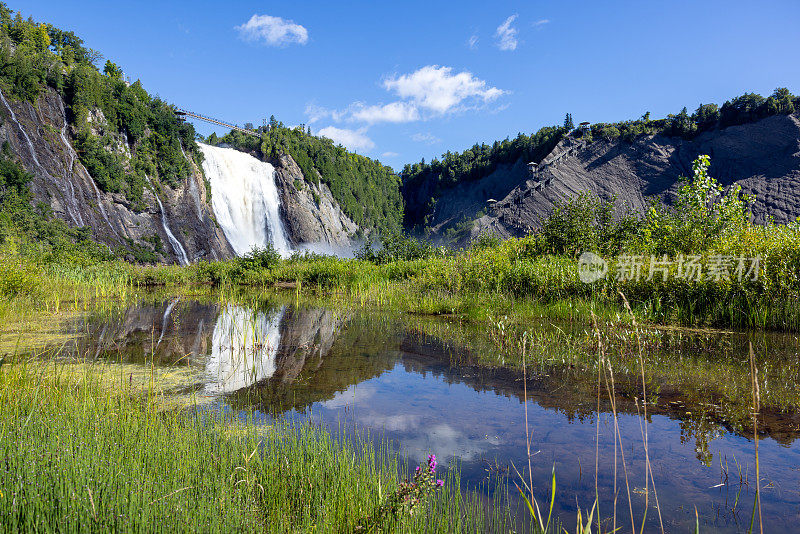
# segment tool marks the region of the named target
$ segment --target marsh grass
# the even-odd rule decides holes
[[[262,423],[247,413],[214,408],[187,411],[165,402],[155,378],[144,383],[113,372],[103,373],[93,365],[44,364],[38,359],[26,359],[0,366],[0,446],[3,462],[0,472],[0,530],[5,532],[62,531],[191,531],[348,532],[378,507],[384,497],[398,486],[401,460],[386,447],[358,437],[331,433],[308,424]],[[445,487],[417,513],[385,528],[399,532],[506,531],[513,526],[509,508],[500,504],[489,509],[480,493],[461,493],[457,470],[448,470]]]
[[[529,238],[511,239],[491,248],[455,252],[448,256],[399,261],[378,265],[366,261],[325,257],[301,257],[283,260],[270,269],[242,270],[233,262],[200,263],[189,267],[124,267],[132,286],[240,286],[264,288],[288,284],[305,294],[322,296],[333,303],[434,315],[456,315],[479,320],[489,315],[508,314],[521,322],[543,315],[553,318],[579,321],[588,325],[589,308],[602,320],[626,317],[625,306],[618,293],[627,294],[633,315],[640,321],[682,325],[784,330],[800,330],[800,283],[795,272],[799,265],[793,244],[782,246],[786,256],[772,252],[763,244],[750,254],[763,253],[762,276],[758,281],[688,281],[660,278],[620,281],[609,277],[591,284],[579,281],[576,259],[557,256],[529,256],[527,250]],[[720,253],[745,253],[731,244]],[[774,235],[763,240],[780,241]]]

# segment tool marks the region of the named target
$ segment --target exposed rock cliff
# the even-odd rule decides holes
[[[333,197],[328,187],[321,182],[315,183],[307,179],[291,156],[285,155],[278,160],[272,162],[276,170],[276,182],[281,200],[281,214],[289,238],[293,245],[308,244],[322,245],[335,248],[352,246],[351,239],[358,229],[357,225],[345,215]]]
[[[49,87],[37,100],[35,105],[25,101],[12,101],[4,95],[0,100],[3,122],[0,128],[0,142],[7,141],[25,169],[34,176],[31,187],[36,202],[43,202],[51,207],[54,214],[73,226],[91,227],[93,237],[115,251],[126,251],[135,245],[155,248],[155,253],[165,262],[178,263],[181,255],[166,233],[168,227],[191,261],[232,257],[233,252],[224,236],[215,224],[211,208],[207,201],[203,177],[196,165],[191,161],[192,173],[176,188],[160,187],[158,200],[152,190],[145,190],[143,200],[146,207],[142,212],[135,211],[123,195],[102,192],[80,161],[72,145],[73,131],[69,124],[62,98]],[[131,150],[124,142],[118,149],[123,152]]]
[[[540,163],[537,177],[530,176],[525,161],[519,160],[512,165],[501,165],[492,173],[479,180],[463,183],[445,192],[438,198],[429,225],[435,236],[445,236],[448,229],[461,229],[462,239],[490,231],[504,237],[521,235],[536,227],[551,211],[554,203],[582,192],[591,192],[605,199],[615,194],[619,202],[641,212],[653,196],[669,203],[674,199],[680,176],[691,176],[691,163],[700,154],[709,154],[713,160],[709,173],[725,185],[740,184],[744,192],[756,195],[753,211],[755,222],[764,222],[769,215],[779,222],[788,222],[800,216],[800,114],[771,116],[758,122],[703,133],[691,141],[658,135],[640,137],[632,142],[597,140],[587,144],[579,139],[566,138]]]
[[[23,167],[34,176],[31,187],[35,202],[49,205],[54,215],[74,227],[90,227],[94,239],[105,244],[112,250],[134,261],[136,248],[151,250],[160,262],[182,263],[185,255],[189,262],[231,258],[234,251],[215,219],[201,168],[188,156],[191,172],[176,188],[152,181],[152,189],[145,189],[143,196],[144,209],[135,208],[123,194],[102,192],[80,161],[73,145],[75,132],[69,121],[63,100],[59,94],[48,88],[34,103],[13,100],[0,93],[0,143],[7,141]],[[284,156],[273,163],[276,169],[276,180],[281,200],[281,215],[292,245],[315,244],[327,250],[351,246],[350,238],[359,227],[343,213],[326,186],[306,179],[292,157]],[[113,133],[114,146],[106,147],[126,161],[130,160],[132,148],[123,133]],[[92,129],[103,129],[104,118],[98,109],[88,115]]]

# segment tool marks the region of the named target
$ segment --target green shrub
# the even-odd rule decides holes
[[[541,248],[540,253],[576,256],[585,251],[594,251],[606,255],[616,255],[628,245],[638,233],[641,223],[639,218],[628,209],[616,210],[615,199],[601,200],[589,194],[583,193],[568,200],[556,202],[552,212],[543,222],[539,233],[541,238],[538,244]]]
[[[726,193],[720,184],[706,173],[711,161],[708,155],[700,155],[693,163],[693,175],[691,179],[683,179],[684,185],[679,189],[677,201],[672,208],[656,203],[652,205],[647,214],[640,243],[642,249],[657,254],[698,254],[708,250],[720,239],[727,236],[741,233],[749,225],[751,197],[741,195],[741,186],[736,186]]]
[[[356,258],[379,265],[397,261],[404,261],[428,258],[444,253],[428,243],[414,238],[400,232],[391,232],[380,236],[379,243],[365,242],[355,254]]]
[[[202,260],[192,266],[193,271],[193,282],[199,284],[207,284],[217,286],[229,280],[234,267],[231,262],[224,262],[216,261],[210,262]]]
[[[41,271],[28,264],[12,259],[4,258],[0,260],[0,295],[5,298],[12,298],[18,296],[34,295],[40,286]]]

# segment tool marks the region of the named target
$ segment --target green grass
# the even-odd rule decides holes
[[[0,367],[0,514],[0,530],[6,532],[69,531],[188,531],[349,532],[370,515],[399,484],[398,469],[407,469],[398,457],[359,438],[336,437],[313,426],[278,423],[268,427],[218,411],[188,412],[162,408],[154,387],[138,392],[103,378],[91,366],[74,369],[67,365],[24,362]],[[499,506],[488,512],[479,493],[461,493],[457,471],[449,470],[446,485],[413,516],[401,516],[399,523],[382,525],[386,530],[402,532],[509,531],[511,521],[508,510]]]

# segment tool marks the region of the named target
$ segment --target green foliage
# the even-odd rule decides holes
[[[412,482],[405,481],[400,483],[396,491],[388,495],[373,514],[361,521],[354,532],[364,532],[382,531],[388,527],[397,526],[401,520],[412,516],[426,505],[426,501],[432,497],[438,489],[444,485],[444,481],[435,479],[437,463],[435,455],[429,455],[427,466],[417,466]]]
[[[423,159],[420,163],[406,165],[401,174],[403,180],[402,191],[406,207],[404,222],[408,228],[422,229],[442,192],[455,186],[464,181],[475,180],[485,177],[495,170],[498,165],[514,163],[521,158],[526,162],[540,162],[574,126],[571,115],[567,113],[563,127],[546,127],[530,137],[520,134],[513,140],[477,145],[461,153],[447,152],[427,165]],[[766,99],[754,93],[748,93],[727,102],[720,108],[714,104],[701,104],[691,115],[685,107],[677,114],[658,120],[651,120],[649,111],[636,120],[613,123],[596,123],[591,126],[587,139],[622,140],[630,142],[642,135],[663,135],[690,139],[705,131],[755,121],[773,115],[793,113],[800,105],[800,99],[785,88],[778,88]]]
[[[123,73],[121,68],[109,60],[107,60],[104,67],[103,73],[110,78],[118,81],[122,81]]]
[[[88,129],[82,129],[75,140],[75,148],[81,162],[102,190],[108,192],[119,192],[123,190],[125,179],[125,174],[118,157],[106,149],[99,138],[91,133]]]
[[[475,250],[479,250],[498,247],[503,240],[493,232],[489,232],[487,233],[482,233],[477,237],[470,243],[470,247]]]
[[[262,133],[261,140],[234,130],[218,141],[258,155],[268,160],[276,160],[285,155],[291,156],[301,169],[306,180],[315,184],[325,183],[346,215],[362,228],[373,229],[383,232],[399,232],[403,214],[403,204],[399,190],[400,181],[391,168],[367,157],[349,152],[340,145],[336,145],[327,138],[314,136],[301,128],[287,128],[273,117],[270,128]],[[319,204],[320,198],[316,194],[313,199]],[[212,134],[207,141],[212,142]]]
[[[237,265],[236,272],[241,274],[248,271],[256,271],[269,270],[275,267],[280,260],[280,255],[271,244],[263,248],[255,247],[243,256],[235,260]]]
[[[543,220],[541,227],[531,238],[530,253],[537,255],[552,254],[575,257],[585,251],[597,252],[605,256],[615,256],[626,251],[648,252],[658,254],[698,254],[705,253],[727,236],[740,233],[749,227],[749,205],[753,199],[742,195],[739,186],[726,192],[716,180],[708,175],[709,156],[699,156],[693,164],[694,173],[692,179],[684,179],[674,206],[670,207],[655,201],[643,218],[626,209],[616,209],[615,199],[601,200],[586,193],[580,194],[566,201],[557,202],[550,215]]]
[[[417,240],[400,232],[381,235],[379,245],[365,242],[360,250],[356,252],[355,258],[381,265],[397,261],[407,261],[428,258],[442,253],[428,243]]]
[[[621,134],[620,130],[616,126],[604,123],[595,123],[591,128],[591,132],[593,136],[604,140],[609,141],[620,138]]]
[[[141,203],[147,175],[174,188],[182,183],[191,170],[189,161],[184,157],[184,146],[196,160],[200,152],[194,140],[195,134],[192,125],[175,121],[172,108],[157,98],[151,98],[138,81],[130,86],[123,82],[112,63],[107,69],[112,75],[104,76],[89,66],[77,66],[70,73],[66,87],[67,99],[73,114],[73,120],[78,130],[76,148],[82,162],[101,188],[106,191],[123,193],[139,209],[145,208]],[[120,133],[124,133],[133,150],[133,159],[127,169],[121,163],[122,154],[113,152],[110,147],[115,139],[121,143]],[[91,124],[86,120],[91,109],[101,109],[106,124]],[[91,130],[109,128],[102,140]]]
[[[670,208],[657,203],[653,204],[647,214],[643,229],[642,249],[659,254],[668,254],[677,253],[696,254],[709,250],[714,243],[727,235],[739,233],[749,225],[751,198],[742,196],[740,186],[736,186],[726,193],[720,184],[706,173],[711,161],[708,155],[701,155],[693,163],[693,175],[691,179],[683,179],[684,185],[680,188],[675,206]]]
[[[109,259],[110,254],[106,248],[90,239],[91,230],[85,227],[69,228],[64,221],[54,216],[47,205],[32,206],[29,185],[32,175],[28,174],[12,158],[6,143],[0,155],[0,248],[0,258],[4,255],[30,259],[39,264],[58,262],[76,263],[85,265],[95,261]],[[28,271],[16,269],[16,262],[5,264],[5,274],[15,281],[6,286],[7,292],[17,292],[16,287],[23,293],[26,285],[21,283]]]
[[[385,495],[400,489],[398,469],[403,459],[363,436],[337,437],[317,426],[280,421],[260,426],[251,411],[242,421],[221,411],[209,410],[200,415],[159,403],[170,385],[166,377],[136,372],[122,380],[101,365],[14,363],[0,369],[0,449],[5,467],[0,471],[0,532],[150,532],[354,532],[360,520],[373,512]],[[414,516],[404,515],[395,523],[378,521],[373,532],[507,532],[512,521],[507,503],[487,521],[478,493],[460,491],[458,476],[449,470],[446,484],[418,506]]]
[[[585,251],[592,251],[607,255],[615,255],[622,251],[634,238],[638,234],[640,223],[639,218],[628,210],[616,210],[615,198],[603,200],[584,193],[565,201],[556,202],[552,212],[544,221],[537,237],[541,253],[564,255],[574,257]]]
[[[162,253],[164,252],[163,242],[160,236],[156,232],[150,236],[145,236],[142,240],[151,244],[155,252]]]
[[[720,115],[719,107],[715,104],[701,104],[694,113],[692,117],[693,122],[695,123],[698,131],[704,131],[713,128],[717,123],[719,121]]]
[[[401,173],[402,181],[402,192],[406,207],[404,223],[409,227],[417,227],[424,224],[425,217],[431,213],[436,200],[443,191],[452,188],[465,181],[477,180],[491,173],[501,164],[512,164],[522,157],[526,161],[539,162],[549,153],[567,132],[564,127],[544,127],[530,137],[521,133],[514,139],[495,142],[493,145],[477,144],[461,153],[445,152],[441,160],[435,159],[429,164],[423,162],[406,165]]]
[[[42,272],[29,263],[10,258],[0,258],[0,297],[8,299],[24,295],[33,295],[39,290]]]
[[[102,74],[95,65],[101,55],[83,46],[83,41],[72,33],[61,30],[51,25],[37,24],[31,19],[23,20],[19,13],[14,14],[3,4],[4,21],[0,26],[0,81],[13,97],[34,101],[45,88],[50,87],[65,97],[72,124],[77,132],[76,147],[80,159],[103,191],[122,193],[138,209],[143,209],[142,196],[146,176],[172,187],[178,186],[191,171],[190,163],[183,154],[184,150],[197,160],[200,150],[194,141],[195,133],[191,124],[177,124],[171,107],[159,99],[150,97],[138,81],[130,86],[123,80],[122,69],[111,61],[106,61]],[[132,160],[127,162],[126,149],[130,149]]]

